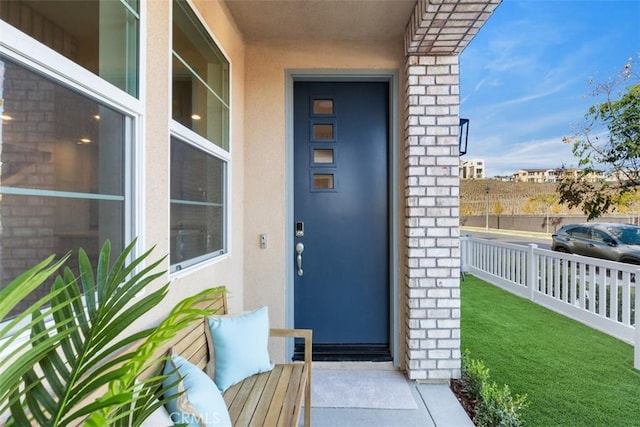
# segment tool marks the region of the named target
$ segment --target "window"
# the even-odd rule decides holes
[[[111,240],[114,251],[124,248],[127,199],[125,161],[131,141],[132,118],[78,90],[62,85],[50,76],[35,72],[23,65],[0,54],[0,110],[2,121],[0,136],[0,285],[6,285],[26,269],[53,253],[60,256],[70,251],[75,252],[70,262],[75,262],[78,248],[83,247],[94,262],[101,245],[107,238]],[[31,295],[33,303],[45,290],[38,295]]]
[[[567,234],[571,235],[573,237],[579,238],[590,239],[591,237],[591,231],[588,227],[578,226],[579,227],[572,228],[567,230]]]
[[[216,255],[224,252],[224,216],[225,162],[177,138],[171,138],[171,157],[172,161],[171,176],[171,213],[172,223],[170,256],[171,264],[180,264],[186,261],[210,254]]]
[[[226,222],[228,164],[230,160],[229,147],[229,63],[185,0],[174,0],[173,5],[172,130],[171,145],[171,178],[170,223],[171,249],[170,253],[171,271],[176,271],[225,253],[227,249]]]
[[[592,230],[592,239],[599,242],[606,242],[611,239],[607,234],[599,230],[593,229]]]
[[[61,256],[71,251],[70,266],[77,260],[77,251],[81,246],[93,261],[103,242],[109,238],[114,253],[119,252],[134,234],[132,167],[136,117],[143,114],[138,100],[139,52],[139,0],[62,1],[13,0],[0,2],[0,34],[7,37],[0,37],[0,112],[2,119],[0,131],[0,286],[4,286],[25,270],[53,253]],[[49,282],[23,302],[28,305],[48,290]]]
[[[138,0],[67,1],[63,0],[38,1],[34,0],[14,0],[0,2],[0,18],[40,42],[133,96],[138,97],[139,53],[139,9]]]
[[[174,5],[172,92],[172,115],[173,119],[224,150],[228,150],[229,146],[228,124],[229,110],[229,64],[197,17],[184,0],[175,0]]]

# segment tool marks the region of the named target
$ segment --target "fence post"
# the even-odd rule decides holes
[[[460,270],[461,276],[464,281],[465,278],[465,274],[469,272],[469,264],[468,264],[471,240],[472,236],[471,234],[468,234],[460,236],[460,252],[461,260]]]
[[[634,349],[634,365],[635,369],[640,370],[640,286],[636,280],[635,289],[635,296],[634,319],[635,336]],[[638,277],[638,273],[636,273],[636,277]]]
[[[527,270],[527,281],[526,285],[529,291],[529,299],[533,302],[535,299],[535,291],[537,290],[538,278],[538,270],[537,266],[536,257],[534,250],[538,248],[537,244],[530,243],[528,246],[526,272]]]

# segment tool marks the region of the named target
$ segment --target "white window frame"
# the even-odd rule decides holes
[[[216,145],[175,121],[171,120],[171,137],[175,137],[183,143],[187,144],[217,159],[221,160],[224,164],[223,188],[224,188],[223,206],[222,249],[218,251],[208,253],[174,264],[170,264],[170,275],[175,275],[196,270],[205,266],[210,262],[216,262],[228,256],[230,252],[229,245],[229,220],[230,186],[229,181],[231,158],[230,154]],[[169,215],[171,211],[171,199],[169,199],[168,207]],[[169,159],[169,172],[171,167],[171,159]]]
[[[232,252],[232,242],[230,230],[232,230],[232,217],[231,213],[232,199],[232,166],[233,134],[232,127],[233,107],[232,103],[233,95],[232,83],[233,65],[229,56],[205,20],[191,0],[186,0],[187,4],[227,62],[229,67],[228,88],[229,92],[228,109],[228,151],[172,119],[171,107],[169,112],[170,130],[170,137],[174,137],[225,162],[224,183],[223,244],[222,252],[212,255],[208,254],[177,264],[170,264],[169,272],[172,280],[191,273],[228,258]],[[171,64],[174,55],[173,44],[173,35],[171,31],[170,38],[171,42],[169,55]],[[173,30],[174,1],[171,0],[170,22]],[[169,220],[166,236],[170,236],[171,221]],[[169,198],[167,206],[170,216],[171,208],[171,201]],[[171,161],[169,157],[167,171],[171,172]],[[172,78],[172,69],[170,69],[170,81]]]
[[[143,229],[140,222],[142,215],[141,204],[142,185],[141,172],[144,168],[142,162],[142,152],[144,137],[143,127],[144,104],[141,100],[144,92],[142,85],[139,91],[140,99],[134,97],[60,54],[37,41],[4,21],[0,20],[0,52],[14,62],[44,76],[52,81],[117,111],[125,116],[125,138],[123,166],[124,204],[124,222],[123,237],[125,245],[133,240]],[[138,246],[131,257],[135,257],[144,240],[138,235]],[[140,61],[139,72],[144,76],[144,63],[140,52]],[[140,40],[144,39],[142,20],[141,18],[140,29]]]

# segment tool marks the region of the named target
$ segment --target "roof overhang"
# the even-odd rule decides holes
[[[502,0],[272,0],[223,0],[239,29],[247,41],[274,41],[278,40],[317,41],[393,41],[404,42],[406,55],[448,55],[461,53]]]

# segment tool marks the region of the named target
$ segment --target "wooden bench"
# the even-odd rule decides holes
[[[296,329],[272,329],[270,331],[270,337],[294,338],[303,338],[305,343],[304,362],[276,364],[272,371],[251,376],[226,390],[223,395],[234,427],[254,426],[263,427],[273,427],[278,426],[297,427],[303,402],[305,410],[304,426],[311,427],[311,367],[312,331]],[[207,319],[192,324],[166,345],[165,352],[171,349],[205,371],[216,356],[209,353],[205,331],[208,326]],[[213,304],[203,307],[216,309],[216,314],[228,314],[226,293],[222,293],[220,298]]]

